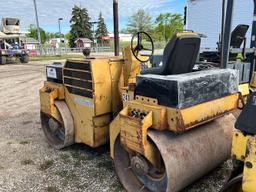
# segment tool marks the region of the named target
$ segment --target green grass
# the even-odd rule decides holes
[[[92,160],[94,158],[93,155],[87,157],[82,154],[78,152],[72,152],[71,155],[74,161],[75,161],[74,165],[76,166],[74,167],[79,167],[83,162]]]
[[[59,192],[60,190],[55,186],[50,186],[46,188],[46,191],[49,192]]]
[[[123,188],[120,183],[116,183],[116,182],[112,184],[111,187],[113,188],[112,191],[115,192],[120,192],[124,191]]]
[[[68,53],[67,55],[63,55],[59,56],[61,55],[49,56],[38,56],[30,57],[30,61],[37,61],[52,60],[58,60],[73,59],[84,59],[84,56],[79,54],[75,55],[76,54],[72,55],[74,54],[70,55]]]
[[[106,168],[108,170],[113,171],[113,168],[112,161],[108,161],[107,160],[100,162],[97,164],[98,168]]]
[[[70,163],[71,162],[70,155],[65,153],[66,154],[62,154],[61,153],[60,158],[64,163]]]
[[[25,141],[20,141],[19,144],[24,145],[30,144],[30,141],[23,140]]]
[[[7,145],[11,145],[15,143],[13,141],[9,141],[8,143],[7,141]]]
[[[21,164],[24,165],[29,165],[34,164],[33,160],[29,159],[25,159],[21,161]]]
[[[69,183],[71,183],[78,180],[78,178],[73,171],[61,170],[63,171],[59,171],[55,173],[57,175],[61,177],[62,178],[64,178],[66,184]]]
[[[166,43],[164,42],[154,42],[154,48],[157,49],[163,49],[165,47]],[[120,45],[120,50],[122,50],[128,46],[131,46],[131,42],[122,42],[121,40]],[[151,43],[147,42],[143,42],[143,46],[149,48],[151,48]],[[113,51],[114,51],[114,43],[112,40],[110,43],[110,50]],[[134,44],[136,43],[135,41]]]
[[[54,161],[52,160],[46,160],[44,163],[40,164],[39,169],[40,171],[44,171],[51,167],[52,165],[53,167]]]

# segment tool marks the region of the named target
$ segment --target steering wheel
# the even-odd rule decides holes
[[[150,60],[154,53],[154,44],[152,39],[148,33],[144,32],[139,32],[135,34],[134,34],[131,41],[131,49],[134,56],[138,61],[143,62],[147,62]],[[151,47],[146,47],[149,46]],[[146,42],[146,46],[145,44]]]

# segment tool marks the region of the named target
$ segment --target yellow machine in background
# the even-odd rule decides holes
[[[256,192],[256,125],[255,121],[256,103],[256,94],[252,93],[245,107],[239,117],[235,125],[236,129],[233,134],[232,152],[233,160],[233,164],[234,168],[228,181],[223,188],[222,192]]]
[[[125,189],[130,192],[137,191],[164,191],[175,192],[181,190],[210,171],[230,157],[232,131],[235,119],[231,112],[237,108],[238,96],[238,78],[237,71],[229,69],[217,69],[208,71],[194,72],[193,70],[200,45],[200,38],[197,34],[190,32],[176,33],[164,50],[163,66],[142,71],[139,60],[148,59],[141,51],[146,50],[151,50],[153,55],[153,49],[146,49],[140,37],[141,33],[137,34],[138,40],[135,46],[128,47],[124,50],[123,57],[95,58],[88,58],[82,61],[68,60],[63,67],[55,65],[47,66],[47,80],[40,91],[41,111],[41,119],[44,132],[49,142],[56,148],[60,149],[75,143],[83,143],[92,147],[98,147],[110,141],[111,157],[113,158],[117,174]]]

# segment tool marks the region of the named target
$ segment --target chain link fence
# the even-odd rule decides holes
[[[38,55],[50,56],[66,54],[78,54],[82,53],[83,49],[81,48],[60,48],[62,49],[54,48],[43,48],[40,50],[41,49],[28,50],[30,56],[40,56]],[[91,50],[92,53],[109,52],[114,51],[109,47],[92,47]]]

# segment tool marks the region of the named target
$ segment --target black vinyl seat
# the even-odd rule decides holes
[[[240,48],[246,37],[246,34],[249,28],[249,25],[240,24],[242,25],[238,25],[233,31],[231,35],[231,41],[230,46],[233,48]]]
[[[140,74],[147,74],[166,75],[170,75],[187,73],[192,72],[198,56],[200,47],[201,40],[198,34],[190,32],[179,32],[181,33],[176,33],[166,46],[164,50],[162,66],[143,70]]]

